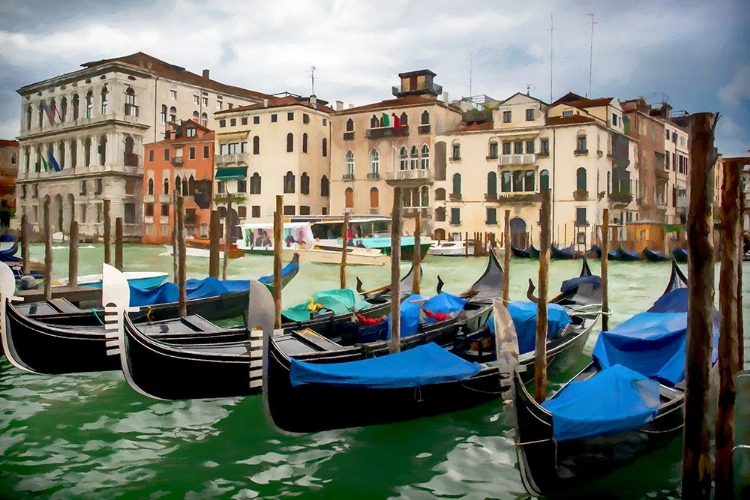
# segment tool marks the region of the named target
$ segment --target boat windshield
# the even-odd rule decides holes
[[[390,236],[390,221],[385,219],[379,220],[360,220],[354,219],[349,224],[353,237],[357,238],[366,237],[385,237]],[[337,239],[342,237],[342,233],[343,221],[324,221],[311,224],[311,228],[315,239]]]

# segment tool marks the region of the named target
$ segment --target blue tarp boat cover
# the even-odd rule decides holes
[[[206,298],[234,292],[240,292],[249,290],[249,280],[221,280],[211,277],[202,279],[188,279],[186,282],[187,300],[192,300]],[[179,301],[179,289],[177,284],[169,282],[148,290],[144,290],[134,286],[130,285],[130,307],[140,307],[175,302]]]
[[[391,389],[413,387],[444,382],[464,380],[472,377],[480,371],[480,364],[469,362],[447,351],[433,342],[398,353],[354,362],[316,364],[291,359],[291,386],[316,383],[336,386],[363,387],[379,389]]]
[[[311,319],[311,313],[315,312],[322,307],[326,311],[331,311],[337,315],[360,311],[372,307],[372,304],[363,299],[359,293],[352,289],[333,289],[315,293],[310,296],[307,301],[298,304],[289,308],[283,310],[282,313],[285,317],[293,321],[307,321]]]
[[[517,335],[519,344],[519,354],[524,354],[535,349],[535,342],[538,306],[536,303],[526,302],[512,302],[507,305],[507,309],[513,321]],[[547,338],[549,339],[553,337],[572,321],[565,308],[556,304],[548,304],[548,331]],[[494,319],[492,314],[487,321],[487,325],[492,333],[495,334]]]
[[[458,296],[443,292],[429,298],[423,295],[413,294],[402,301],[400,314],[401,318],[400,324],[401,334],[401,339],[417,333],[420,322],[431,323],[436,321],[426,316],[420,315],[422,307],[432,313],[453,315],[462,310],[466,304],[466,300]],[[388,337],[390,340],[390,333],[391,323],[389,314],[388,321]]]
[[[675,289],[661,296],[647,312],[662,313],[666,313],[687,312],[688,296],[688,289],[686,287]]]
[[[590,283],[596,286],[601,287],[601,279],[599,276],[595,276],[586,276],[574,278],[566,280],[562,283],[561,289],[561,293],[568,293],[575,290],[579,287],[585,284]]]
[[[552,414],[554,439],[560,441],[605,435],[638,428],[653,419],[659,406],[659,383],[620,365],[614,365],[598,373],[588,380],[572,382],[561,390],[552,398],[543,402],[542,406]]]

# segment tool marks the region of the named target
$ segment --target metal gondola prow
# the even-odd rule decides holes
[[[12,269],[4,262],[0,261],[0,336],[2,344],[2,350],[6,353],[6,357],[13,366],[21,370],[29,372],[34,372],[19,360],[15,355],[15,351],[9,338],[7,330],[6,311],[8,302],[23,300],[19,297],[14,296],[15,292],[15,276]]]

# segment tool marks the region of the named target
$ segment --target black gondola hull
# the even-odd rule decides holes
[[[653,262],[663,262],[668,260],[667,256],[660,252],[653,251],[645,247],[642,253],[644,258],[648,261]]]

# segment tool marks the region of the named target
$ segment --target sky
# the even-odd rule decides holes
[[[391,87],[399,84],[397,73],[427,68],[438,74],[435,79],[452,98],[485,94],[500,101],[521,90],[550,103],[569,91],[593,97],[644,98],[650,103],[667,100],[675,111],[720,112],[715,144],[725,156],[747,155],[750,148],[750,4],[747,0],[568,1],[320,0],[229,1],[221,0],[67,0],[0,0],[0,138],[14,138],[20,133],[20,87],[79,69],[84,62],[143,52],[198,73],[208,67],[213,80],[267,93],[288,92],[303,95],[311,94],[311,67],[315,67],[315,94],[322,99],[362,105],[391,97]],[[555,21],[550,40],[551,15]]]

